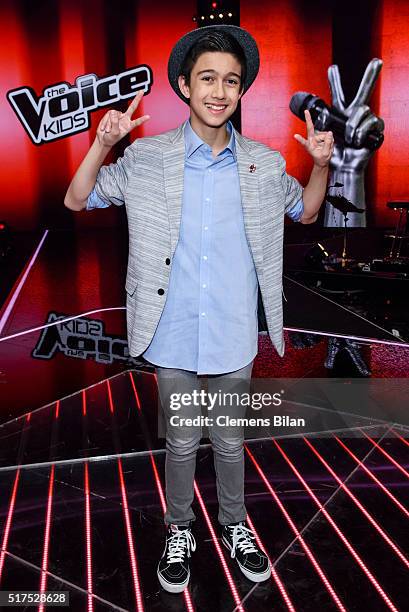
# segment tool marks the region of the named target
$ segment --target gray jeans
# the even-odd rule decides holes
[[[212,419],[214,425],[207,426],[213,450],[219,508],[218,519],[222,526],[246,519],[246,512],[244,501],[244,426],[228,426],[225,416],[244,417],[247,408],[237,404],[227,408],[218,400],[210,411],[203,405],[183,405],[177,410],[171,408],[171,394],[191,393],[195,390],[199,392],[203,390],[220,398],[219,390],[224,394],[249,393],[253,361],[241,369],[227,374],[217,375],[199,376],[194,372],[170,368],[156,367],[159,395],[166,422],[166,487],[167,509],[164,522],[179,525],[187,524],[196,518],[191,506],[194,495],[194,479],[196,464],[196,455],[202,435],[202,428],[200,424],[180,424],[181,419],[198,417],[202,414]],[[217,416],[221,416],[220,424],[216,424]]]

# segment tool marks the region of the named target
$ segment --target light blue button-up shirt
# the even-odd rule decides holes
[[[218,374],[236,371],[251,362],[257,354],[258,342],[258,280],[245,232],[233,130],[230,122],[226,125],[230,136],[228,146],[214,158],[210,146],[202,141],[187,121],[184,126],[185,146],[185,165],[182,209],[179,238],[173,259],[166,302],[153,338],[143,357],[154,365],[193,371],[199,374]],[[87,209],[107,206],[94,191],[89,196]],[[301,199],[288,215],[294,220],[299,220],[303,211],[303,203]]]
[[[185,165],[182,210],[179,239],[173,260],[166,303],[152,342],[143,356],[156,365],[194,371],[200,374],[215,374],[231,372],[247,365],[256,356],[258,335],[257,312],[258,283],[255,268],[245,234],[233,131],[229,124],[230,140],[226,148],[214,158],[210,146],[203,142],[191,127],[190,122],[184,125],[185,145]]]

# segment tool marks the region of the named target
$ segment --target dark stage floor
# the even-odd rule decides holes
[[[222,611],[245,610],[406,610],[409,563],[408,519],[409,515],[409,427],[345,410],[331,412],[320,406],[299,406],[309,416],[305,430],[246,442],[246,502],[250,521],[273,564],[272,579],[255,586],[237,571],[222,545],[217,520],[216,492],[211,449],[204,439],[198,455],[194,507],[197,519],[193,530],[199,547],[194,555],[191,584],[183,595],[170,595],[160,589],[156,576],[156,563],[162,551],[164,499],[164,441],[157,438],[157,396],[155,375],[141,371],[128,371],[0,426],[0,589],[5,590],[68,591],[70,596],[70,610],[209,610]]]

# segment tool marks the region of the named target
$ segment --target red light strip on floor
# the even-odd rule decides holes
[[[129,514],[129,510],[125,485],[124,479],[121,459],[118,457],[118,467],[120,482],[123,508],[126,528],[131,565],[134,584],[134,588],[136,600],[137,611],[140,612],[144,610],[142,595],[140,585],[137,561],[134,549],[133,540],[132,528]]]
[[[164,516],[166,512],[166,504],[165,497],[162,485],[160,479],[155,460],[153,454],[151,450],[149,450],[150,459],[158,492]],[[195,608],[192,602],[190,592],[187,587],[183,592],[186,607],[189,612],[194,612]],[[141,406],[139,398],[133,378],[132,374],[130,371],[129,374],[135,397],[136,404],[139,412],[141,413]]]
[[[321,503],[311,489],[305,480],[275,439],[272,439],[274,444],[286,461],[311,497],[336,533],[367,577],[388,607],[395,612],[398,612],[398,610],[384,591],[373,575],[353,547],[326,509]]]
[[[128,548],[132,572],[137,612],[140,612],[144,610],[143,601],[140,584],[138,566],[134,548],[134,541],[129,513],[129,509],[121,459],[118,456],[117,460],[123,508],[125,524],[128,543]],[[110,381],[106,380],[108,392],[110,410],[113,415],[114,409],[111,390]]]
[[[295,612],[295,609],[287,592],[277,572],[274,567],[272,562],[261,540],[250,517],[247,511],[246,520],[253,532],[255,536],[256,541],[258,545],[261,549],[267,556],[270,562],[272,570],[272,576],[286,604],[288,609],[291,612]]]
[[[84,464],[84,478],[85,500],[85,534],[86,556],[87,591],[87,608],[88,612],[93,612],[93,595],[92,572],[92,547],[90,497],[89,478],[89,465],[87,461]],[[82,392],[82,413],[85,418],[87,411],[87,403],[86,392],[85,388]]]
[[[15,478],[11,497],[8,512],[0,553],[0,582],[1,584],[2,573],[4,565],[5,553],[8,543],[8,539],[11,526],[18,486],[19,482],[20,474],[20,468],[18,468]]]
[[[129,378],[130,378],[134,393],[136,404],[139,411],[140,413],[141,411],[141,406],[139,396],[137,392],[134,380],[131,372],[129,372]]]
[[[397,438],[399,438],[405,445],[409,446],[409,442],[399,434],[392,429],[391,430]]]
[[[304,441],[325,467],[339,485],[352,500],[372,526],[376,529],[379,534],[395,553],[406,567],[409,569],[409,561],[387,534],[351,491],[347,485],[343,482],[320,454],[310,441],[307,438],[303,437]]]
[[[313,554],[311,550],[307,544],[284,506],[265,475],[263,471],[247,446],[246,444],[245,447],[246,451],[267,488],[283,514],[293,532],[296,536],[317,573],[340,611],[347,612],[339,597],[332,586]]]
[[[376,442],[362,430],[360,430],[371,443],[386,457],[387,457],[390,462],[400,471],[409,479],[409,473],[388,453]]]
[[[363,469],[365,472],[381,489],[399,508],[409,519],[409,512],[401,503],[385,486],[354,454],[338,437],[334,435],[335,438],[338,442],[350,456],[354,459],[361,469]]]
[[[157,486],[163,513],[164,515],[166,512],[166,502],[165,497],[162,486],[161,485],[160,479],[157,468],[156,463],[152,454],[151,452],[150,454],[150,458],[155,479]]]
[[[217,538],[208,513],[196,482],[194,480],[194,489],[204,516],[215,547],[219,557],[222,566],[231,592],[236,605],[235,609],[245,612],[241,604],[241,599],[239,595],[229,569],[219,542]]]
[[[53,490],[54,480],[55,466],[54,463],[51,467],[50,481],[49,485],[47,505],[46,518],[46,525],[45,529],[43,553],[40,586],[40,593],[44,593],[46,591],[48,560],[48,556],[50,535],[50,531],[52,510]],[[44,612],[44,605],[42,602],[38,608],[38,612]]]
[[[93,599],[92,592],[93,594],[92,573],[92,550],[91,527],[90,498],[88,462],[84,462],[85,505],[85,524],[86,546],[86,560],[87,568],[86,566],[87,578],[87,606],[88,612],[93,612]]]
[[[0,582],[1,584],[2,572],[4,567],[4,563],[5,555],[7,547],[9,534],[11,526],[17,492],[20,474],[20,468],[18,468],[16,474],[9,506],[8,512],[3,539],[0,552]],[[31,412],[26,415],[26,425],[31,419]]]
[[[150,458],[154,475],[155,480],[157,487],[163,512],[164,515],[166,511],[166,504],[165,497],[158,472],[155,460],[150,449]],[[137,392],[134,380],[131,372],[129,372],[129,375],[133,389],[134,394],[137,407],[139,412],[141,413],[141,406],[139,396]]]
[[[114,412],[114,411],[111,388],[109,379],[107,379],[107,386],[109,401],[109,405],[111,414],[115,413]]]
[[[55,417],[57,419],[59,418],[60,402],[60,400],[57,400],[56,404],[56,408]]]

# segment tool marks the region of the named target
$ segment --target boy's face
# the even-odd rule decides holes
[[[183,76],[179,76],[179,86],[183,94],[190,99],[190,106],[191,118],[206,127],[220,127],[227,122],[236,109],[241,95],[241,66],[239,62],[232,54],[225,52],[206,52],[199,56],[191,72],[190,85],[187,85]]]

